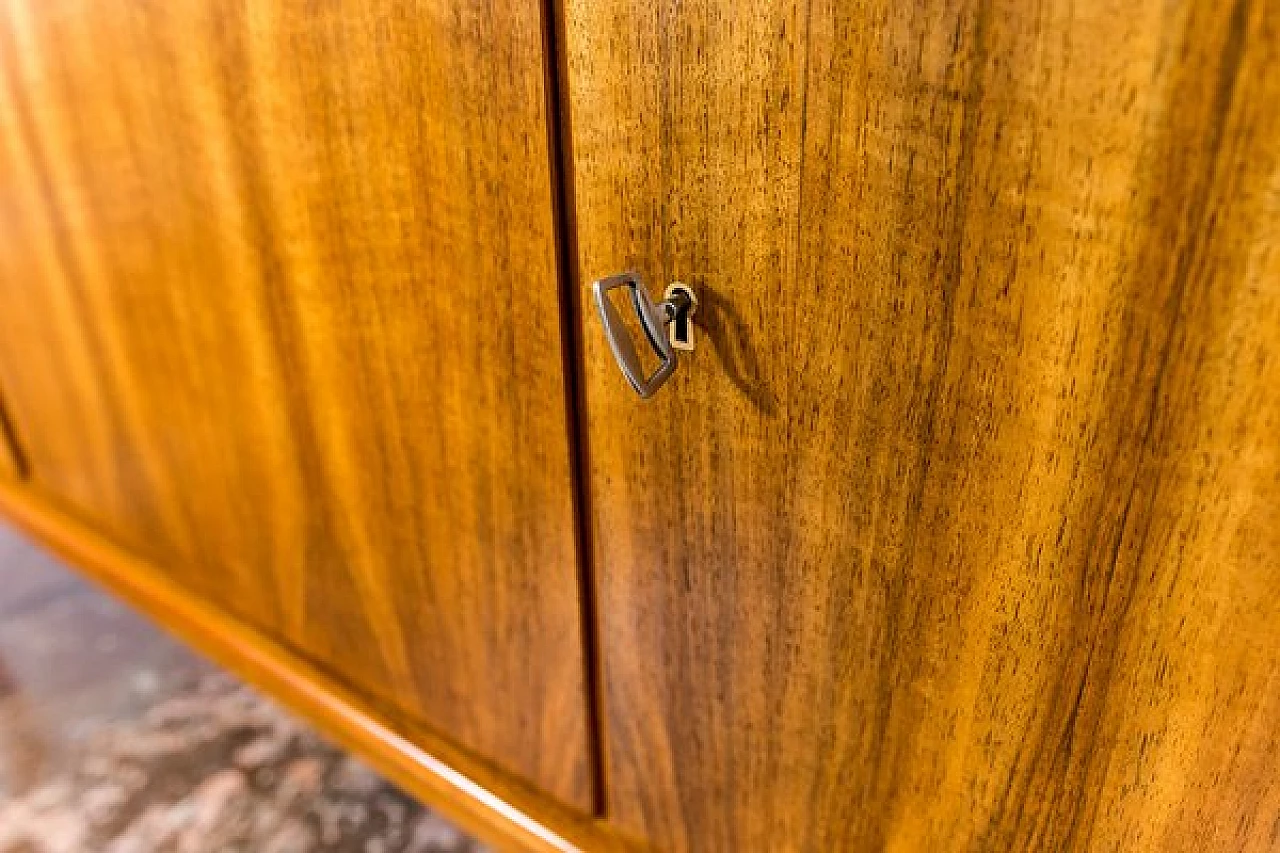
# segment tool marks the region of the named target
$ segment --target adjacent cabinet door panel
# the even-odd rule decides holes
[[[593,316],[584,316],[585,408],[601,617],[608,802],[615,822],[672,850],[1274,850],[1280,811],[1280,81],[1280,8],[1275,3],[964,0],[925,3],[566,0],[565,31],[582,283],[629,268],[648,274],[653,293],[672,280],[691,282],[701,295],[699,346],[655,399],[642,402],[621,378]]]
[[[28,449],[34,484],[76,514],[172,571],[181,583],[330,667],[360,690],[385,700],[572,804],[591,807],[591,779],[558,306],[540,4],[536,2],[213,0],[13,0],[0,15],[0,364],[11,413]]]

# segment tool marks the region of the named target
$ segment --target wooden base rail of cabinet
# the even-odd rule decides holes
[[[598,822],[556,803],[537,801],[527,808],[536,818],[493,791],[456,769],[456,748],[417,728],[408,737],[397,732],[378,711],[297,654],[180,588],[147,563],[66,515],[32,489],[0,477],[0,514],[84,573],[201,652],[305,718],[333,740],[363,757],[384,775],[486,843],[505,850],[559,851],[588,850],[628,851],[642,849]],[[538,795],[530,793],[518,799],[533,800]]]

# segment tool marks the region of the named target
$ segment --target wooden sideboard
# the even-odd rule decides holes
[[[0,23],[0,511],[172,630],[320,725],[418,795],[499,847],[553,850],[1273,850],[1280,821],[1280,111],[1280,7],[1268,2],[826,2],[491,0],[11,1]],[[626,270],[693,287],[695,348],[651,400],[623,381],[588,294],[591,281]]]

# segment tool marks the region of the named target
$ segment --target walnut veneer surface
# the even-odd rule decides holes
[[[31,468],[31,486],[173,575],[186,588],[296,649],[362,692],[393,703],[494,763],[585,811],[593,802],[560,335],[540,8],[537,3],[407,2],[92,2],[8,2],[0,15],[0,383]]]
[[[654,293],[675,279],[698,288],[703,342],[655,399],[641,402],[617,373],[592,316],[583,315],[586,427],[600,597],[608,804],[616,822],[669,850],[1275,850],[1280,816],[1280,226],[1280,6],[1275,3],[964,0],[924,3],[565,0],[565,40],[581,282],[630,267],[649,275]]]

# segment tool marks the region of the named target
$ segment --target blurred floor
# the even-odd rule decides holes
[[[191,652],[0,524],[0,853],[187,853],[340,851],[354,853],[419,853],[481,850],[479,845],[314,734],[307,726]]]

